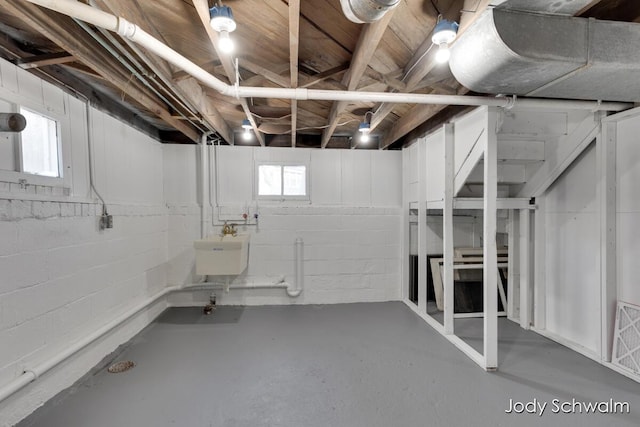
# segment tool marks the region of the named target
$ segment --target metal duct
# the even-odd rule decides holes
[[[27,124],[26,119],[22,114],[16,113],[0,113],[0,132],[20,132],[24,130]]]
[[[351,21],[357,23],[370,23],[379,20],[388,10],[393,8],[399,4],[400,0],[340,0],[340,1],[344,15]]]
[[[458,81],[471,90],[482,93],[526,95],[553,98],[613,100],[618,101],[640,101],[640,52],[637,48],[640,43],[640,24],[616,22],[564,16],[535,14],[498,8],[488,11],[456,41],[452,49],[450,64],[451,70]]]
[[[593,0],[565,0],[543,1],[521,0],[495,0],[491,3],[497,7],[507,9],[530,12],[572,16],[577,14],[581,11],[589,8],[594,2]]]

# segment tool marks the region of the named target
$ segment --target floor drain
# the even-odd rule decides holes
[[[108,370],[109,373],[119,373],[124,372],[129,370],[135,366],[135,363],[131,361],[122,361],[114,364],[109,367]]]

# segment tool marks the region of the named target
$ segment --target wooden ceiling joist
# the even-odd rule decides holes
[[[336,78],[339,75],[346,71],[349,67],[349,63],[345,63],[304,79],[304,83],[299,87],[304,88],[308,88],[312,86],[327,80]]]
[[[299,29],[300,7],[300,0],[289,0],[289,24],[290,78],[291,88],[298,88],[298,69],[299,47]],[[296,147],[297,122],[298,106],[297,100],[293,99],[291,102],[291,146]]]
[[[186,135],[190,140],[199,141],[199,134],[193,127],[174,118],[163,103],[143,89],[135,82],[131,82],[131,77],[126,70],[113,63],[113,61],[100,45],[92,39],[87,37],[85,33],[72,19],[23,1],[5,0],[4,4],[7,9],[25,22],[35,30],[44,35],[64,50],[105,78],[110,83],[129,96],[132,100],[150,111],[172,127]]]
[[[230,84],[236,84],[236,70],[231,57],[221,52],[218,47],[218,41],[219,37],[216,31],[211,28],[210,24],[210,20],[208,0],[191,0],[212,45],[215,50],[217,55],[221,62]],[[242,108],[254,131],[255,135],[261,146],[265,146],[264,138],[262,134],[259,130],[256,122],[250,110],[246,99],[240,97],[239,101]]]
[[[74,57],[66,52],[60,52],[56,53],[53,53],[33,56],[25,58],[20,59],[16,61],[16,65],[24,69],[28,69],[37,68],[50,65],[63,64],[70,62],[77,61]]]
[[[347,90],[355,90],[377,48],[379,43],[393,16],[393,9],[389,11],[379,20],[370,24],[366,24],[361,31],[356,47],[351,60],[350,67],[343,77],[342,82],[347,88]],[[339,117],[343,113],[349,102],[340,101],[333,103],[332,108],[330,112],[327,126],[323,132],[321,143],[322,148],[326,147],[338,124]]]
[[[174,93],[180,98],[185,99],[190,107],[194,108],[209,128],[216,131],[227,142],[233,141],[233,135],[231,129],[209,98],[202,96],[202,87],[195,88],[192,82],[186,83],[179,83],[172,80],[173,75],[172,68],[166,61],[152,53],[140,53],[141,58],[147,65],[151,67],[158,76],[168,87]],[[99,0],[99,4],[112,13],[134,22],[154,37],[164,42],[162,35],[146,18],[137,1],[107,0]],[[124,40],[134,51],[141,51],[129,41]]]

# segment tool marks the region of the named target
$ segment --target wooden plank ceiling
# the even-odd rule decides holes
[[[362,102],[294,101],[279,99],[236,99],[224,96],[202,85],[183,71],[129,41],[21,0],[0,0],[0,55],[39,76],[89,98],[94,105],[120,117],[140,129],[166,142],[196,142],[203,132],[213,131],[227,144],[344,148],[398,148],[405,139],[440,123],[461,109],[435,105],[377,104]],[[234,54],[229,56],[217,51],[218,34],[209,26],[208,8],[214,4],[213,0],[83,0],[87,4],[128,19],[225,82],[247,86],[306,88],[334,90],[464,94],[468,91],[456,82],[446,65],[436,64],[431,43],[431,33],[439,15],[460,22],[463,32],[491,2],[487,0],[404,0],[380,20],[370,24],[356,24],[346,19],[342,12],[339,0],[227,0],[222,3],[232,8],[238,29],[230,35],[236,44]],[[638,21],[640,9],[633,0],[594,1],[582,15],[615,20]],[[374,141],[366,146],[353,137],[366,114],[371,124]],[[243,119],[250,119],[254,135],[250,142],[239,138]]]

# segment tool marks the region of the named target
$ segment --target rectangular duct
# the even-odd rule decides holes
[[[456,41],[452,49],[450,65],[452,72],[461,84],[476,92],[496,94],[513,94],[552,98],[624,101],[640,101],[640,52],[637,48],[640,43],[640,24],[531,13],[497,8],[488,11]]]

